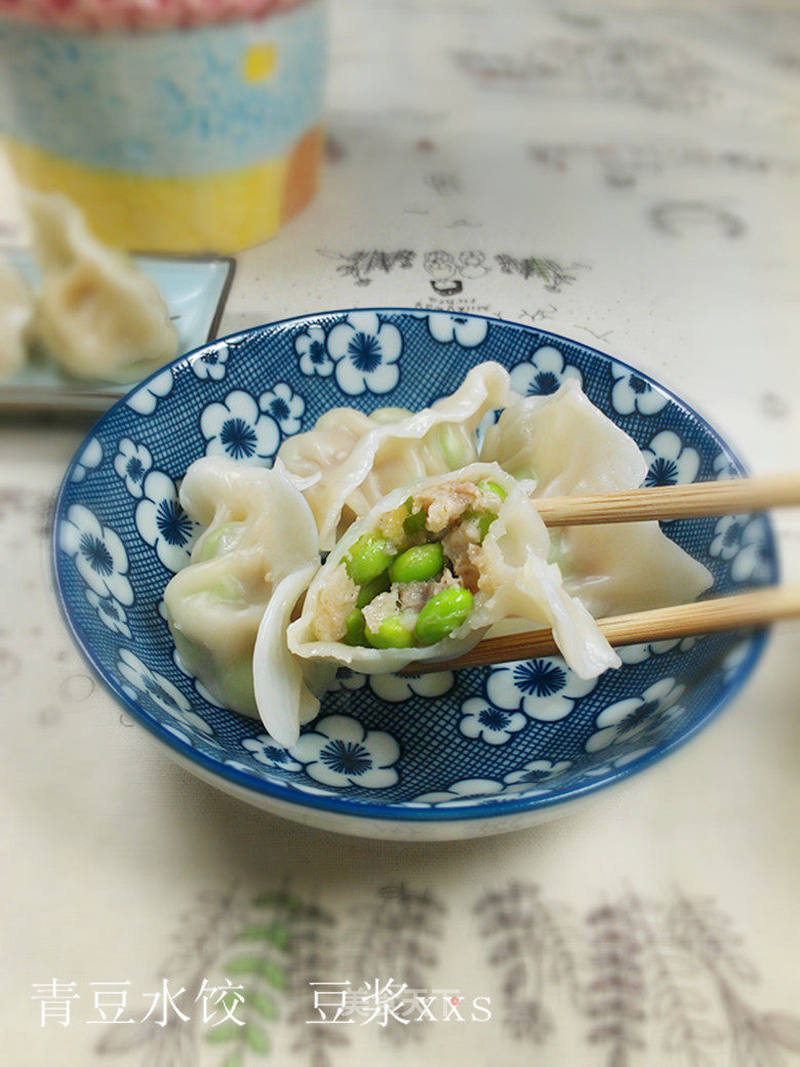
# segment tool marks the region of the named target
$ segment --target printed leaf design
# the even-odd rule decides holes
[[[588,985],[586,1014],[597,1021],[587,1035],[591,1044],[608,1044],[608,1064],[628,1064],[627,1050],[646,1048],[642,1027],[647,1017],[644,1006],[648,989],[643,958],[644,947],[638,925],[626,900],[592,910],[586,920],[590,930],[590,966],[596,975]]]
[[[718,1067],[722,1057],[730,1067],[789,1067],[788,1057],[800,1056],[800,1016],[783,1011],[761,1012],[740,991],[758,978],[742,947],[742,940],[715,901],[681,896],[665,901],[645,901],[630,893],[590,911],[577,931],[575,910],[548,902],[537,884],[516,881],[484,893],[473,907],[486,958],[497,974],[496,991],[502,994],[503,1023],[515,1041],[542,1044],[554,1033],[559,1016],[554,995],[568,999],[587,1021],[586,1040],[598,1050],[597,1067],[634,1067],[651,1060],[651,1039],[675,1067]],[[198,1062],[199,1044],[218,1067],[256,1067],[271,1051],[270,1027],[282,1016],[293,1034],[291,1046],[295,1067],[335,1067],[333,1054],[351,1043],[346,1027],[307,1026],[314,1012],[311,984],[342,974],[342,942],[353,952],[346,968],[354,990],[367,979],[389,979],[419,991],[435,987],[428,970],[437,966],[446,906],[429,891],[419,892],[401,884],[382,887],[372,899],[358,901],[340,939],[334,915],[286,889],[267,889],[254,899],[238,891],[199,894],[183,917],[174,952],[156,971],[170,976],[170,989],[186,988],[180,1006],[196,1005],[189,1022],[172,1015],[163,1027],[149,1020],[104,1031],[95,1050],[105,1057],[138,1051],[138,1067],[185,1067]],[[240,989],[245,1000],[236,1002],[235,1020],[224,1016],[231,1002],[208,999],[201,1017],[199,1001],[228,985]],[[379,1032],[389,1039],[406,1040],[428,1028],[395,1026],[392,1019]]]
[[[260,1028],[253,1024],[247,1024],[243,1029],[246,1042],[253,1051],[262,1054],[268,1052],[270,1045],[269,1040],[265,1032]]]
[[[348,971],[355,979],[354,987],[358,988],[377,979],[394,979],[395,989],[424,990],[432,985],[430,973],[439,963],[439,942],[443,933],[443,918],[446,913],[445,905],[429,890],[420,891],[401,883],[381,886],[373,898],[359,903],[351,911],[346,937],[350,948],[347,963]],[[402,1023],[390,1014],[381,1030],[385,1038],[396,1043],[424,1039],[424,1028]],[[412,1018],[415,1010],[412,997],[403,998],[402,994],[395,1000],[395,1009],[400,1018]]]
[[[726,1021],[731,1044],[730,1062],[737,1067],[783,1067],[784,1059],[779,1049],[800,1053],[800,1020],[795,1016],[779,1013],[761,1014],[747,1002],[737,988],[737,981],[752,983],[758,978],[755,968],[740,951],[741,939],[733,929],[731,921],[711,900],[678,896],[668,912],[666,923],[667,932],[673,944],[700,964],[718,996],[719,1005]]]
[[[516,881],[499,890],[492,890],[481,897],[473,908],[479,920],[479,933],[486,942],[486,959],[499,973],[504,1002],[503,1022],[515,1040],[543,1044],[554,1031],[554,1015],[547,1003],[552,987],[563,987],[575,1001],[577,992],[576,961],[555,908],[543,898],[540,887],[534,883]]]
[[[690,1020],[675,1021],[671,1029],[667,1031],[662,1045],[667,1051],[675,1053],[685,1051],[691,1046],[706,1043],[720,1043],[724,1037],[724,1032],[718,1027],[704,1021]]]
[[[118,1025],[109,1027],[107,1031],[101,1035],[95,1046],[98,1053],[105,1055],[127,1053],[148,1044],[154,1037],[153,1031],[145,1026]]]
[[[800,1053],[800,1017],[779,1013],[768,1013],[762,1016],[762,1029],[772,1040],[787,1050]]]
[[[299,899],[283,890],[265,890],[254,898],[253,903],[258,908],[272,908],[289,916],[295,916],[301,914],[307,906]]]
[[[275,1000],[267,994],[255,990],[250,992],[247,1000],[249,1007],[267,1021],[275,1021],[279,1016],[279,1014]]]
[[[205,1032],[205,1039],[208,1043],[215,1044],[225,1043],[234,1040],[240,1041],[243,1027],[232,1021],[220,1023],[218,1026],[212,1026]]]
[[[227,973],[236,976],[262,977],[277,989],[284,990],[287,986],[287,978],[285,969],[272,961],[261,957],[248,955],[235,957],[227,961],[225,965]]]
[[[287,929],[284,925],[277,923],[270,924],[256,924],[248,926],[241,930],[238,936],[244,940],[262,940],[267,941],[279,948],[284,949],[288,946],[289,934]]]
[[[316,1025],[307,1025],[307,1020],[312,1017],[313,1003],[310,982],[328,979],[338,974],[341,961],[341,952],[334,938],[335,916],[316,905],[294,901],[284,896],[276,901],[276,913],[285,915],[290,931],[290,955],[291,965],[288,976],[286,1018],[295,1035],[291,1048],[295,1056],[292,1062],[300,1065],[302,1056],[311,1067],[332,1067],[332,1049],[347,1045],[351,1039],[343,1032],[347,1027]]]

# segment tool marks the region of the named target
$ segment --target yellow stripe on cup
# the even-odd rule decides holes
[[[301,137],[290,153],[235,171],[179,178],[139,175],[91,168],[50,154],[22,142],[6,140],[5,145],[12,166],[20,183],[42,191],[59,191],[80,205],[97,237],[111,245],[130,250],[188,253],[207,252],[231,254],[270,238],[282,224],[308,202],[316,190],[322,143],[322,129],[316,126]]]

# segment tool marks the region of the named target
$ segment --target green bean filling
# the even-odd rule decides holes
[[[397,647],[401,648],[413,646],[414,642],[414,634],[404,623],[401,617],[396,614],[383,619],[377,630],[373,632],[366,630],[367,641],[375,648],[382,649]]]
[[[342,641],[347,644],[385,649],[429,646],[441,641],[463,625],[474,606],[474,596],[448,568],[455,569],[439,536],[445,537],[459,525],[465,528],[467,544],[482,544],[498,511],[483,507],[462,512],[452,525],[434,537],[427,528],[428,512],[426,507],[415,507],[414,497],[408,497],[404,505],[383,517],[378,530],[362,535],[343,560],[347,573],[358,588],[355,606],[345,617]],[[497,508],[508,495],[501,485],[488,479],[477,483],[476,489],[497,497]],[[378,596],[392,593],[380,604],[365,612]],[[409,607],[405,589],[414,606]]]
[[[482,490],[491,492],[498,496],[502,502],[507,496],[505,489],[495,482],[487,479],[477,483],[477,488]]]
[[[235,577],[226,575],[220,578],[205,590],[206,595],[228,603],[246,602],[246,597],[244,589],[241,583]]]
[[[395,557],[388,569],[388,577],[391,582],[406,583],[417,581],[422,582],[432,580],[441,574],[444,564],[444,552],[440,542],[429,542],[424,544],[410,547]]]
[[[345,620],[345,632],[342,639],[344,643],[353,646],[366,644],[365,620],[361,609],[357,607],[350,611]]]
[[[492,523],[497,517],[497,513],[488,511],[478,512],[470,511],[464,514],[464,519],[468,521],[474,522],[478,531],[480,543],[484,540]]]
[[[443,423],[433,432],[433,437],[448,465],[451,470],[455,470],[466,465],[476,458],[474,446],[461,427],[448,423]]]
[[[193,562],[205,562],[222,554],[234,547],[241,531],[241,523],[225,523],[208,531],[199,543],[195,552]]]
[[[406,506],[409,511],[409,515],[403,520],[403,529],[407,536],[412,537],[425,532],[426,528],[427,513],[424,508],[412,513],[413,503],[410,497],[406,502]]]
[[[379,577],[388,567],[398,550],[389,541],[375,533],[363,535],[351,549],[350,554],[345,565],[349,575],[356,585],[362,586]]]
[[[389,590],[391,583],[388,571],[384,571],[375,578],[363,585],[359,590],[356,602],[356,607],[360,609],[370,603],[376,596],[385,591]]]
[[[434,644],[442,640],[464,623],[473,606],[473,594],[468,590],[459,586],[452,586],[434,595],[422,608],[415,624],[415,635],[419,644],[425,646]]]

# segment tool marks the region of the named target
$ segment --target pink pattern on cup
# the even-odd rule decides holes
[[[271,12],[284,10],[297,6],[306,0],[118,0],[19,0],[0,0],[0,18],[12,18],[27,22],[69,29],[107,30],[112,29],[161,29],[262,17]]]

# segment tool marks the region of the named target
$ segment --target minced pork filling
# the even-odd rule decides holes
[[[361,536],[337,566],[318,595],[313,621],[315,639],[379,648],[425,646],[443,639],[464,623],[472,609],[481,574],[482,542],[506,494],[499,484],[486,479],[475,483],[460,481],[445,482],[410,495],[402,505],[382,516],[372,531]]]

